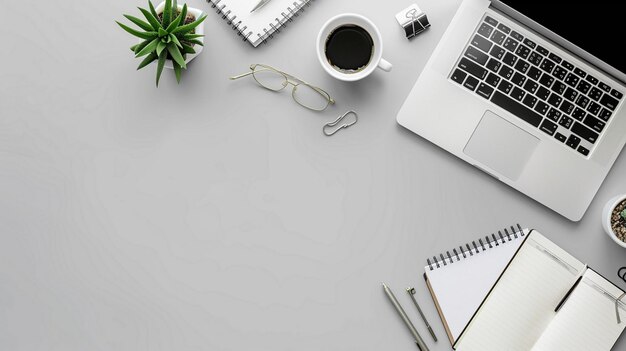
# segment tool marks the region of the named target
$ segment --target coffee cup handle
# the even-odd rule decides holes
[[[391,63],[382,58],[381,58],[378,64],[378,67],[384,71],[389,72],[392,70],[393,66]]]

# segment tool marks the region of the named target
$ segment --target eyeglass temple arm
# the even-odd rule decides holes
[[[234,80],[242,78],[250,75],[254,73],[252,70],[251,72],[249,72],[235,76],[233,76],[228,79],[233,80]]]

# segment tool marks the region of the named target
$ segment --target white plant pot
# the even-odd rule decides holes
[[[619,203],[626,199],[626,193],[615,197],[608,201],[603,210],[602,215],[602,225],[604,230],[612,239],[614,241],[619,245],[624,248],[626,248],[626,243],[620,240],[613,231],[611,227],[611,216],[614,209]]]
[[[193,47],[196,53],[192,54],[187,54],[185,61],[187,64],[202,52],[204,46],[198,45],[194,45]],[[203,11],[198,9],[194,8],[188,6],[187,11],[188,14],[192,14],[196,19],[200,18],[203,14]],[[195,28],[195,34],[204,35],[204,22]],[[162,12],[165,6],[165,2],[161,2],[155,9],[158,15]],[[171,69],[173,69],[173,64],[171,60],[166,60],[164,67]],[[203,43],[204,43],[204,36],[197,39]],[[177,9],[182,10],[183,5],[179,4]]]

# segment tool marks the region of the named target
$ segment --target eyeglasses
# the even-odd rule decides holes
[[[313,86],[298,78],[267,65],[259,64],[252,64],[250,67],[251,72],[231,77],[230,80],[234,80],[251,75],[259,85],[269,90],[278,92],[286,88],[289,84],[293,85],[292,97],[297,103],[306,108],[316,111],[323,111],[331,104],[335,103],[328,93],[318,87]]]

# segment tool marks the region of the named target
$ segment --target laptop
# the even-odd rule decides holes
[[[399,124],[548,207],[572,221],[581,219],[626,142],[626,108],[624,104],[626,89],[626,55],[623,50],[626,37],[625,17],[614,2],[599,0],[582,6],[572,3],[547,4],[517,0],[464,0],[397,116]]]

